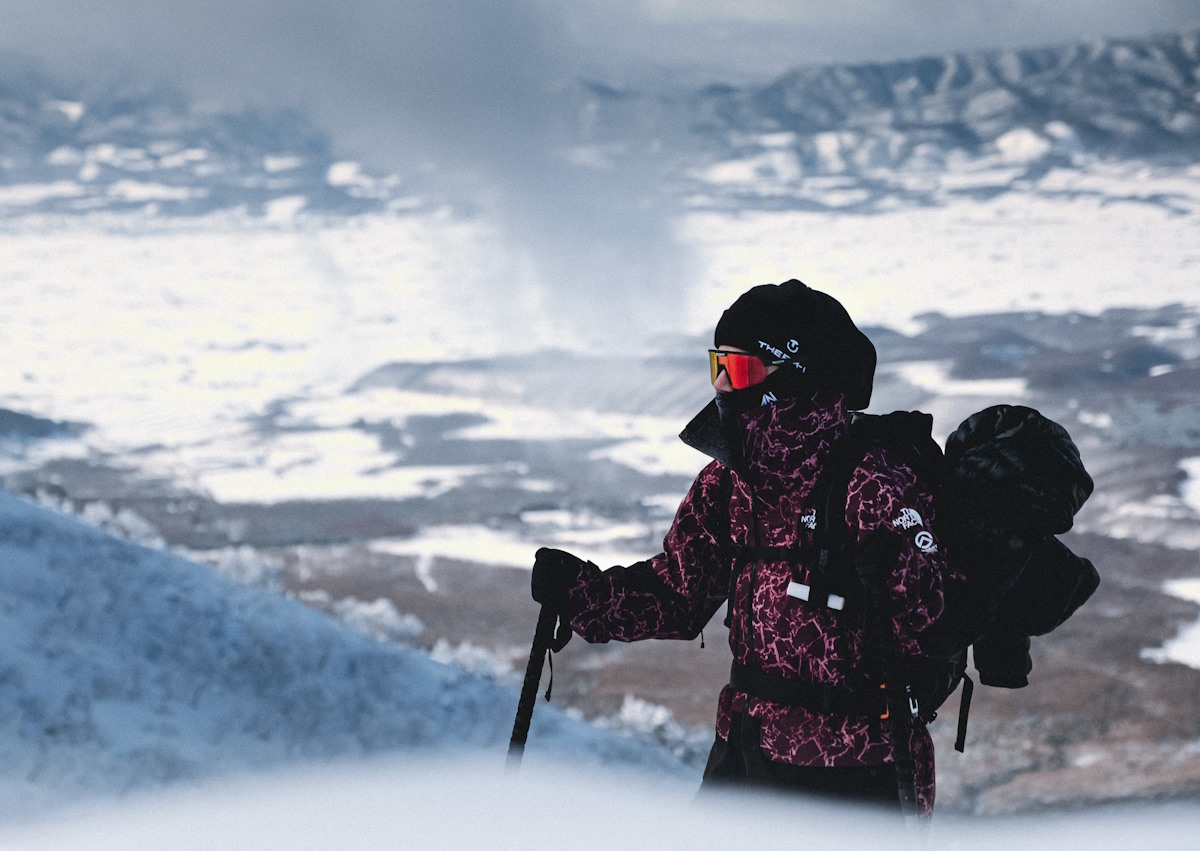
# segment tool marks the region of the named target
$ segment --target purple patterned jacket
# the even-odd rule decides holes
[[[703,469],[680,506],[660,554],[640,565],[603,571],[588,564],[568,593],[569,624],[590,643],[661,638],[693,639],[728,598],[732,567],[728,536],[740,544],[756,543],[751,525],[757,523],[757,546],[795,547],[810,543],[815,519],[815,482],[832,445],[849,430],[849,414],[842,399],[817,407],[811,399],[786,399],[742,415],[748,470],[732,477],[732,492],[722,486],[726,468],[716,460]],[[811,606],[785,593],[793,577],[807,584],[808,566],[758,560],[741,567],[733,594],[729,641],[735,662],[811,682],[839,685],[851,682],[865,646],[861,610],[841,612]],[[932,496],[908,467],[892,461],[885,449],[871,449],[851,477],[846,506],[846,527],[861,536],[883,528],[902,534],[901,552],[887,582],[894,613],[894,632],[904,652],[917,652],[916,636],[931,625],[943,609],[945,583],[962,580],[950,572],[936,544],[925,532],[932,526]],[[860,766],[892,761],[886,723],[868,717],[817,713],[798,706],[782,706],[726,687],[719,694],[716,735],[727,739],[732,713],[744,711],[761,721],[761,750],[769,760],[805,766]],[[933,746],[925,726],[915,722],[912,741],[920,807],[931,811],[934,795]]]

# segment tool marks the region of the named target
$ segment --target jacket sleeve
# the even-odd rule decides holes
[[[724,484],[730,478],[722,465],[714,461],[699,474],[680,506],[664,540],[663,551],[652,559],[626,567],[617,566],[603,571],[590,563],[585,565],[567,595],[567,613],[571,628],[589,642],[632,641],[650,638],[692,639],[697,636],[726,598],[731,573],[727,552],[729,491]]]
[[[933,498],[930,491],[907,466],[894,461],[885,449],[872,449],[852,477],[847,500],[847,525],[857,529],[860,541],[869,534],[881,532],[895,536],[898,553],[894,565],[884,566],[883,574],[900,651],[906,654],[920,655],[919,636],[933,626],[942,614],[952,585],[966,581],[951,568],[935,532]]]

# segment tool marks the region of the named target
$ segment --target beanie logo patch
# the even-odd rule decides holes
[[[794,338],[789,340],[787,344],[788,353],[770,343],[760,340],[758,342],[760,349],[765,351],[772,355],[775,359],[781,363],[787,363],[799,370],[806,373],[807,369],[805,365],[797,361],[793,360],[791,356],[788,352],[794,354],[799,351],[800,345],[798,341]]]
[[[765,341],[760,340],[759,343],[760,348],[765,350],[772,354],[775,358],[780,360],[787,359],[788,356],[780,349]]]

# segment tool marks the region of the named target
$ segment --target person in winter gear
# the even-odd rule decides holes
[[[893,766],[895,714],[888,718],[879,648],[916,655],[921,634],[938,622],[949,587],[963,579],[949,567],[934,533],[932,494],[912,470],[880,446],[867,452],[851,476],[844,505],[818,506],[819,484],[834,444],[849,431],[851,413],[869,405],[876,359],[874,347],[836,300],[795,280],[752,288],[735,301],[718,322],[709,361],[716,397],[680,436],[715,459],[697,475],[664,540],[662,552],[645,562],[603,570],[567,552],[543,548],[537,552],[532,579],[533,599],[557,610],[574,632],[591,642],[694,638],[725,603],[733,661],[730,680],[718,697],[715,738],[701,788],[735,785],[764,786],[898,806],[897,773]],[[862,588],[858,593],[831,594],[821,579],[818,515],[842,510]],[[931,739],[919,718],[903,724],[918,810],[929,814],[934,802],[934,757]]]

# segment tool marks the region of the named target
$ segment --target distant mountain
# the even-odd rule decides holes
[[[33,212],[87,213],[97,210],[155,210],[180,216],[241,207],[253,214],[270,214],[272,204],[348,214],[376,209],[396,197],[395,184],[366,177],[353,163],[338,163],[328,138],[302,116],[292,111],[223,113],[191,102],[178,92],[164,88],[130,91],[121,87],[88,94],[56,84],[28,69],[23,74],[0,74],[0,212]]]
[[[920,156],[921,148],[978,153],[1019,128],[1031,131],[1057,153],[1089,152],[1124,157],[1173,156],[1192,161],[1200,150],[1200,32],[1141,39],[1097,40],[1054,48],[1014,51],[967,53],[878,64],[840,65],[800,68],[766,86],[752,89],[713,88],[697,99],[695,130],[708,134],[789,132],[811,140],[823,133],[846,134],[873,163],[907,164]],[[806,150],[805,164],[818,164],[822,159],[816,149]]]
[[[619,89],[598,80],[583,80],[562,95],[560,127],[567,160],[579,169],[605,169],[625,162],[654,160],[666,181],[654,190],[711,203],[742,206],[823,203],[804,182],[831,176],[870,190],[882,187],[894,198],[922,204],[938,199],[897,178],[897,173],[925,175],[976,169],[981,161],[1017,167],[1025,178],[1098,158],[1145,159],[1166,165],[1191,164],[1200,159],[1200,31],[1138,39],[1098,40],[1032,50],[963,53],[883,63],[802,67],[758,87],[715,84],[696,91]],[[329,136],[296,112],[213,112],[169,90],[70,89],[51,82],[15,59],[0,56],[0,212],[144,209],[184,215],[240,207],[255,215],[287,214],[301,208],[340,214],[419,206],[410,175],[371,176],[352,163],[339,163]]]
[[[686,158],[681,170],[690,178],[682,187],[691,206],[828,208],[878,210],[878,204],[938,204],[955,194],[987,197],[1011,188],[1028,188],[1056,169],[1094,168],[1097,163],[1136,160],[1166,168],[1185,167],[1200,160],[1200,31],[1142,39],[1098,40],[1032,50],[964,53],[883,63],[801,67],[759,86],[712,85],[701,91],[668,94],[628,91],[592,83],[581,109],[581,143],[593,156],[621,150],[632,127]]]

